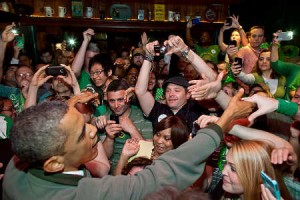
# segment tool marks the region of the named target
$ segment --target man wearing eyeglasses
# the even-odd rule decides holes
[[[134,106],[130,106],[130,102],[126,98],[127,94],[127,90],[129,86],[126,80],[122,79],[123,80],[114,80],[108,85],[107,90],[107,100],[109,107],[104,115],[100,116],[96,119],[95,124],[99,129],[105,130],[106,137],[103,142],[107,157],[112,161],[111,166],[111,171],[112,173],[115,167],[118,162],[120,156],[124,145],[127,139],[132,138],[136,138],[141,140],[146,139],[153,139],[153,131],[151,122],[144,118],[142,111],[138,107]],[[110,116],[112,115],[116,117],[113,120]]]
[[[15,108],[17,112],[18,113],[22,111],[24,107],[25,100],[28,94],[28,91],[30,83],[34,74],[33,70],[30,67],[26,66],[22,66],[17,69],[16,74],[15,72],[16,78],[17,88],[3,85],[0,85],[0,96],[6,97],[10,99],[11,99]]]
[[[105,95],[107,86],[112,80],[112,65],[111,58],[107,55],[109,54],[98,54],[96,55],[90,59],[88,69],[90,74],[90,78],[93,84],[89,84],[85,87],[87,88],[93,88],[91,89],[99,94],[98,96],[101,104],[103,104],[103,100],[106,99]]]

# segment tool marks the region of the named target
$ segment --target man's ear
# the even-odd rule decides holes
[[[60,172],[63,171],[64,167],[64,157],[62,156],[53,156],[51,157],[43,163],[45,164],[43,166],[44,171],[52,173],[56,172]]]
[[[191,94],[188,92],[186,92],[186,98],[187,100],[191,98]]]

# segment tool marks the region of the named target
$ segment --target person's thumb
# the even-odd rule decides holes
[[[223,78],[225,74],[223,73],[225,72],[222,72],[218,74],[217,79],[219,81],[221,81]]]
[[[248,120],[252,123],[253,123],[255,119],[261,115],[260,111],[258,110],[254,112],[248,116]]]
[[[242,88],[240,88],[234,97],[240,99],[243,97],[244,93],[244,89]]]

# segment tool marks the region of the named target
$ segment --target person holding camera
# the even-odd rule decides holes
[[[239,48],[243,47],[248,45],[248,42],[246,34],[241,25],[240,25],[238,20],[239,18],[240,17],[234,15],[230,17],[227,17],[222,28],[220,29],[218,37],[218,44],[220,49],[222,53],[226,53],[226,51],[227,47],[230,45],[236,46]],[[224,32],[228,30],[232,30],[229,43],[227,44],[224,43]],[[230,63],[228,55],[226,54],[225,57],[225,61]]]
[[[273,33],[273,37],[271,49],[271,66],[274,71],[281,75],[286,77],[286,92],[284,98],[287,100],[291,100],[291,99],[295,93],[296,89],[300,86],[300,66],[297,64],[281,61],[279,58],[279,48],[281,40],[279,39],[278,38],[278,34],[282,32],[280,31],[275,32],[277,33]]]
[[[31,106],[36,105],[37,102],[41,102],[45,100],[56,100],[61,99],[59,100],[65,101],[74,95],[81,94],[78,83],[74,73],[69,66],[53,66],[45,65],[38,70],[33,76],[29,88],[29,94],[26,99],[24,108],[27,108]],[[37,96],[37,92],[39,88],[50,79],[52,79],[52,91],[45,94],[38,99]]]
[[[247,74],[248,74],[255,71],[256,69],[256,63],[258,59],[258,57],[262,50],[261,45],[264,42],[265,36],[264,37],[265,30],[263,26],[252,26],[250,29],[248,39],[249,43],[248,45],[241,48],[232,45],[228,46],[227,50],[227,54],[228,54],[230,60],[234,60],[234,57],[238,57],[242,58],[242,71]]]
[[[178,115],[185,119],[188,124],[189,132],[192,132],[193,126],[193,122],[201,115],[208,112],[208,110],[201,106],[197,102],[190,99],[190,94],[187,89],[190,85],[187,79],[182,76],[176,76],[166,79],[163,84],[166,100],[166,104],[163,104],[155,100],[152,94],[147,89],[151,65],[155,55],[160,54],[155,52],[154,46],[160,45],[157,40],[146,45],[146,54],[144,62],[140,71],[135,90],[137,96],[144,114],[150,119],[153,127],[156,127],[157,123],[164,118],[171,115]],[[199,74],[202,73],[206,76],[208,80],[215,80],[216,75],[212,69],[208,67],[204,60],[188,47],[179,36],[174,36],[165,41],[164,46],[169,46],[169,50],[165,53],[168,55],[175,53],[180,54],[186,58],[193,66]],[[193,80],[194,84],[199,80]]]

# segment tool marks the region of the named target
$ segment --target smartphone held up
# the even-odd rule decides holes
[[[289,41],[293,39],[293,31],[289,31],[285,32],[278,32],[277,35],[277,40],[280,41]]]
[[[225,20],[225,25],[227,26],[231,26],[232,24],[232,18],[231,17],[227,17]]]
[[[276,200],[280,200],[281,198],[279,187],[277,181],[270,178],[265,172],[261,171],[261,176],[264,186],[270,190],[270,191],[276,199]]]

